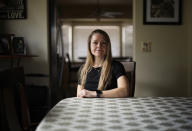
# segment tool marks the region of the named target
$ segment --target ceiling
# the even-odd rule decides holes
[[[132,1],[134,0],[56,0],[57,6],[57,8],[59,12],[59,16],[64,19],[67,18],[113,18],[111,19],[121,18],[132,19]]]

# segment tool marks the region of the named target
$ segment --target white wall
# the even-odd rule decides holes
[[[191,95],[191,52],[191,48],[192,42],[190,36],[192,34],[191,29],[192,22],[191,21],[192,17],[189,18],[190,12],[192,12],[190,5],[192,5],[192,0],[183,0],[183,25],[143,25],[143,0],[134,0],[134,30],[135,28],[134,37],[135,50],[134,54],[137,63],[136,80],[136,96],[184,96]],[[146,53],[140,50],[141,41],[148,41],[148,40],[152,41],[152,52]]]
[[[21,36],[25,38],[26,46],[27,44],[28,54],[33,54],[38,56],[39,57],[29,58],[25,58],[21,59],[21,65],[23,65],[25,70],[25,73],[40,73],[49,74],[49,70],[48,51],[48,21],[47,4],[47,0],[27,0],[27,19],[19,20],[1,20],[0,23],[1,28],[0,32],[3,33],[12,33],[16,35],[14,36]]]

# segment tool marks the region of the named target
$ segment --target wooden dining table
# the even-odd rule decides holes
[[[37,127],[36,131],[192,131],[192,97],[141,97],[119,98],[79,98],[73,97],[71,98],[67,98],[62,100],[52,108]]]

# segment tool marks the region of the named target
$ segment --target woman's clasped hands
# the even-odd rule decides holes
[[[82,89],[82,91],[81,89],[77,95],[77,97],[82,98],[87,98],[85,97],[89,98],[92,97],[96,97],[96,91],[91,91],[84,89]]]

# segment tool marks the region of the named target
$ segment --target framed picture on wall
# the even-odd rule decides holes
[[[13,49],[13,54],[16,55],[26,55],[26,46],[24,41],[24,37],[15,37],[14,36],[12,45]]]
[[[143,7],[143,24],[163,25],[180,25],[181,23],[181,0],[144,0]]]
[[[14,35],[15,34],[0,34],[0,55],[11,55],[12,53],[12,42]]]

